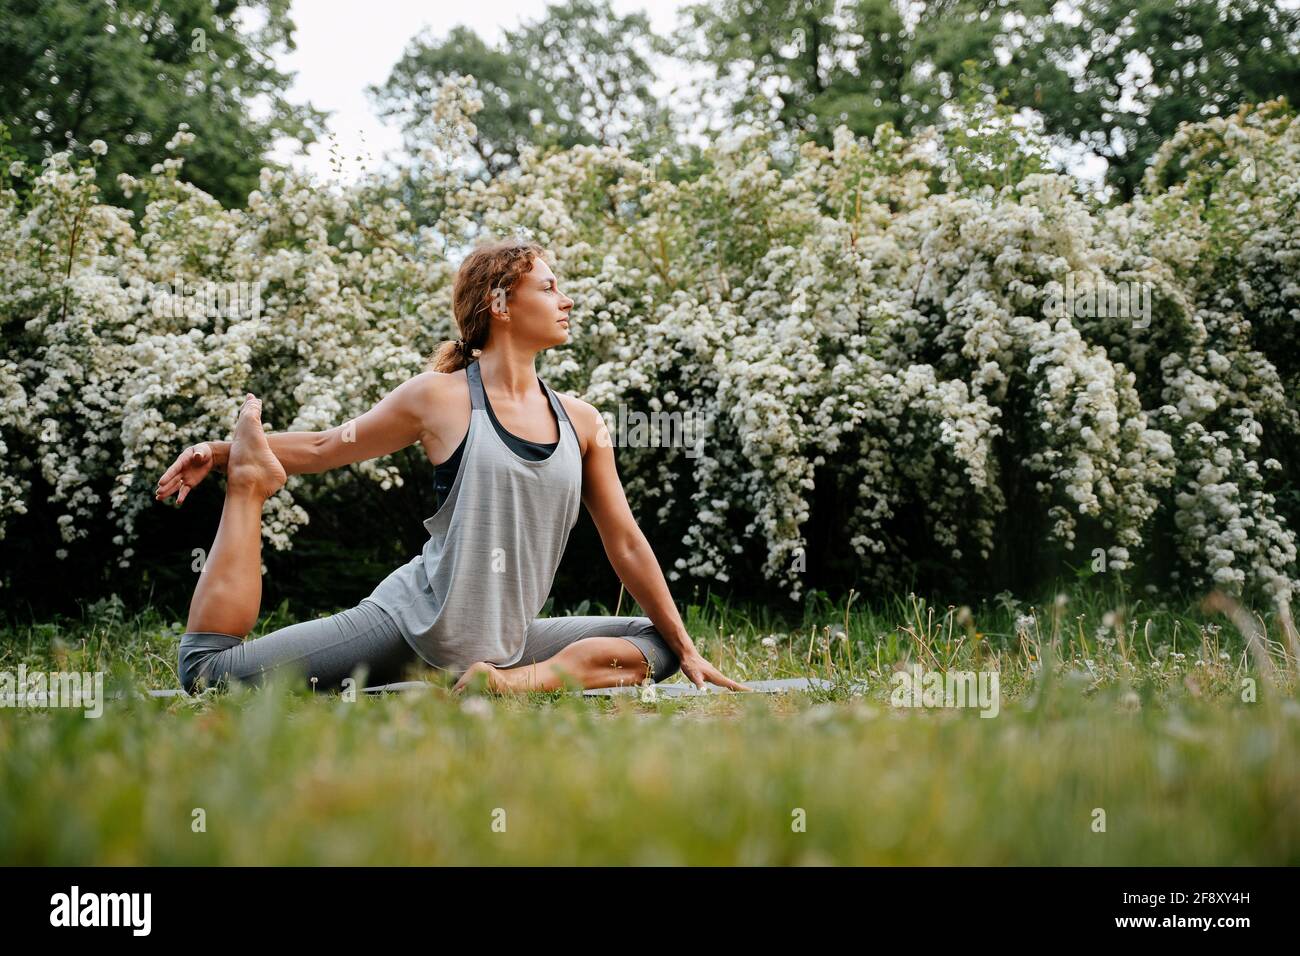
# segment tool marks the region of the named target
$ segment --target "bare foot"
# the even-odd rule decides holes
[[[498,668],[487,662],[475,662],[461,676],[453,688],[453,693],[459,693],[463,691],[469,686],[478,684],[481,674],[485,677],[484,687],[488,690],[499,693],[507,692],[513,689],[510,683]]]
[[[260,420],[261,401],[250,393],[246,397],[237,422],[227,464],[227,487],[253,491],[269,498],[284,485],[287,476],[283,467],[270,448]]]

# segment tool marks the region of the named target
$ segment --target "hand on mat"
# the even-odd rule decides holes
[[[208,475],[214,465],[214,452],[209,442],[202,442],[185,449],[159,480],[155,493],[155,500],[164,500],[179,489],[178,505],[184,501],[190,491]]]
[[[679,664],[682,674],[698,688],[703,690],[703,681],[735,691],[752,691],[750,687],[736,682],[722,675],[715,667],[699,654],[695,654],[680,660]]]

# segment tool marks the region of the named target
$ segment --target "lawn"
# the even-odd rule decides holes
[[[869,607],[812,599],[798,623],[715,601],[688,609],[687,624],[705,655],[738,680],[815,675],[835,682],[830,690],[788,695],[729,695],[644,702],[637,697],[591,698],[557,692],[517,698],[449,695],[443,675],[429,674],[429,692],[348,698],[272,686],[218,690],[196,699],[150,699],[143,688],[174,686],[176,627],[152,609],[128,617],[115,602],[88,608],[82,620],[13,627],[0,638],[0,670],[109,670],[111,698],[97,720],[74,709],[0,709],[0,859],[7,863],[108,864],[1300,864],[1300,711],[1285,629],[1265,614],[1262,666],[1231,623],[1192,606],[1177,610],[1083,587],[1038,609],[1004,599],[976,609],[932,607],[912,595]],[[894,707],[895,668],[908,664],[999,673],[1000,707],[991,720],[974,708]],[[281,625],[280,610],[263,621],[262,630]]]

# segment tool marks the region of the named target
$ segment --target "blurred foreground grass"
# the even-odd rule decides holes
[[[814,674],[838,681],[836,690],[784,697],[737,695],[653,702],[541,694],[520,698],[452,697],[436,675],[429,692],[355,700],[279,687],[233,689],[190,700],[154,700],[134,692],[146,686],[172,686],[176,633],[161,621],[98,607],[92,621],[11,629],[0,641],[0,669],[107,669],[125,698],[109,701],[98,720],[74,710],[0,710],[0,863],[75,864],[1261,864],[1300,864],[1300,713],[1284,629],[1262,617],[1270,679],[1227,621],[1117,603],[1095,593],[1055,601],[1047,614],[1005,599],[998,608],[934,609],[912,597],[875,609],[817,607],[792,631],[771,631],[774,620],[724,607],[692,608],[687,621],[702,651],[727,674],[742,679]],[[1002,702],[997,718],[985,719],[974,709],[905,709],[890,706],[892,668],[912,661],[943,667],[999,670]],[[867,680],[868,694],[851,698],[840,677]]]

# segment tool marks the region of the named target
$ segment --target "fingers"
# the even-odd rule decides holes
[[[189,492],[190,488],[186,484],[182,478],[178,477],[165,484],[161,484],[155,492],[155,500],[165,500],[179,489],[182,493],[177,502],[179,504]]]
[[[734,691],[747,691],[752,689],[724,676],[720,673],[716,672],[709,677],[709,681],[715,685],[727,688]]]
[[[179,473],[177,473],[160,481],[155,491],[155,498],[158,500],[164,500],[178,490],[184,483],[184,477]]]
[[[178,499],[177,504],[184,500],[185,495],[193,488],[182,477],[178,476],[165,484],[160,485],[155,491],[155,500],[165,500],[178,491],[181,491],[181,495]]]
[[[735,691],[752,691],[752,688],[737,682],[723,675],[715,668],[710,667],[707,677],[710,683]]]
[[[155,490],[155,499],[162,500],[169,496],[177,489],[180,480],[178,475],[170,474],[166,474],[159,482]]]
[[[168,467],[159,480],[158,486],[161,487],[176,477],[183,465],[186,453],[184,451],[172,465]]]
[[[211,464],[211,454],[207,444],[188,447],[162,475],[155,490],[155,500],[164,500],[179,489],[178,505],[184,501],[193,486],[184,480],[185,469],[193,465]]]
[[[172,465],[168,467],[159,480],[158,487],[160,489],[166,485],[173,482],[180,472],[189,462],[193,449],[186,448]]]
[[[752,692],[753,688],[741,683],[736,682],[724,677],[722,679],[725,683],[724,685],[737,692]]]
[[[714,669],[710,669],[702,679],[686,673],[686,677],[701,691],[705,690],[705,683],[739,692],[752,692],[753,688],[730,679]]]

